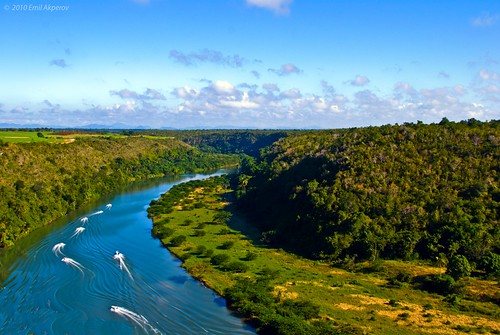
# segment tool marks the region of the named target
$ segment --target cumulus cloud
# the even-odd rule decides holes
[[[491,14],[487,12],[483,12],[481,15],[474,18],[471,21],[472,26],[479,27],[487,27],[495,25],[500,19],[500,14]]]
[[[246,61],[242,56],[236,55],[228,56],[219,51],[207,49],[204,49],[197,52],[187,53],[180,51],[174,49],[170,51],[169,56],[171,58],[175,61],[182,64],[187,66],[191,66],[196,65],[200,63],[212,63],[225,66],[237,68],[242,67]]]
[[[292,0],[246,0],[247,5],[258,7],[273,11],[276,14],[280,15],[284,15],[289,14],[290,10],[290,6],[292,2]]]
[[[497,73],[493,71],[489,71],[487,70],[481,69],[478,74],[480,79],[484,81],[500,81],[500,74]]]
[[[127,89],[123,89],[119,91],[110,91],[110,95],[114,96],[112,95],[118,96],[123,99],[136,99],[140,96],[134,91],[132,91]]]
[[[323,96],[304,94],[297,88],[282,90],[276,84],[268,83],[259,86],[246,83],[235,85],[226,81],[215,81],[198,90],[188,89],[184,87],[178,87],[172,91],[172,95],[180,100],[177,107],[178,113],[192,115],[196,114],[206,122],[213,122],[217,120],[221,123],[233,122],[233,125],[243,124],[250,127],[292,127],[324,127],[329,124],[333,126],[331,119],[345,110],[346,98],[340,95]]]
[[[160,100],[164,100],[166,99],[165,96],[156,90],[149,88],[146,89],[146,90],[141,96],[142,99]]]
[[[271,68],[267,70],[271,72],[272,72],[280,76],[287,76],[291,74],[298,74],[302,72],[303,71],[296,66],[296,65],[289,63],[287,64],[285,64],[281,65],[280,69],[273,69]]]
[[[143,94],[139,94],[136,92],[128,89],[124,89],[117,91],[113,90],[109,92],[111,96],[117,96],[123,99],[144,100],[166,100],[165,96],[158,91],[150,88],[147,88],[145,92]]]
[[[500,101],[500,87],[498,83],[500,82],[500,74],[494,71],[482,69],[478,72],[473,88],[476,93],[481,96],[483,102],[492,102],[496,104]]]
[[[278,86],[276,85],[278,84],[270,83],[266,83],[262,85],[263,89],[266,89],[264,90],[272,92],[274,91],[278,91],[280,90]]]
[[[476,79],[470,86],[458,85],[418,88],[405,81],[397,82],[390,91],[382,93],[362,87],[352,95],[347,96],[336,90],[334,86],[326,81],[320,81],[321,88],[319,92],[311,93],[295,87],[284,87],[276,83],[266,83],[259,85],[249,82],[237,83],[226,80],[200,80],[194,87],[182,86],[173,88],[167,96],[152,88],[148,88],[141,92],[128,89],[113,90],[108,93],[113,97],[118,97],[115,103],[107,105],[85,105],[83,109],[67,110],[51,98],[38,102],[36,110],[20,106],[1,107],[0,116],[3,120],[20,120],[27,125],[39,120],[45,120],[39,124],[69,126],[84,126],[90,124],[102,124],[107,125],[121,123],[132,126],[198,128],[224,127],[271,128],[337,128],[421,121],[428,122],[439,122],[443,116],[455,121],[472,118],[485,119],[498,119],[498,109],[493,108],[500,103],[500,74],[486,69],[477,72]]]
[[[293,89],[289,89],[281,93],[280,93],[279,97],[281,98],[290,99],[298,99],[302,97],[301,91],[300,90],[296,88],[291,88]]]
[[[194,97],[199,94],[198,93],[197,91],[193,89],[188,86],[183,86],[185,87],[180,87],[174,88],[174,89],[171,93],[174,97],[179,98],[183,98]]]
[[[222,80],[219,80],[212,83],[211,87],[219,94],[229,94],[233,93],[234,89],[235,89],[233,85],[230,82]]]
[[[65,60],[63,59],[54,59],[49,62],[49,65],[53,66],[57,66],[63,68],[67,67],[68,66]]]
[[[418,93],[416,89],[411,86],[408,82],[399,82],[394,85],[394,91],[395,91],[397,95],[404,94],[410,97],[415,98],[417,97]]]
[[[370,81],[366,76],[360,75],[355,75],[357,76],[353,79],[348,81],[347,83],[353,86],[363,86],[367,85]]]

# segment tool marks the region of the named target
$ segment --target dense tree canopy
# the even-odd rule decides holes
[[[135,131],[135,133],[157,136],[168,136],[174,138],[179,139],[188,144],[207,152],[213,152],[231,154],[245,154],[250,156],[257,157],[261,148],[269,146],[279,139],[301,131],[293,131],[289,130],[285,131],[271,130],[181,130],[145,130],[143,131]]]
[[[347,258],[363,259],[386,258],[409,259],[450,259],[456,255],[462,255],[471,261],[481,265],[481,258],[500,253],[500,227],[498,214],[500,203],[498,173],[500,162],[500,133],[498,121],[481,122],[473,120],[457,123],[449,122],[427,125],[421,123],[331,131],[318,131],[282,139],[266,149],[256,161],[248,160],[243,162],[239,180],[240,208],[250,215],[263,232],[263,240],[284,245],[310,257],[325,258],[338,263]]]

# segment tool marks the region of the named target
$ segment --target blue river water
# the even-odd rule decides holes
[[[147,218],[146,210],[150,201],[159,197],[174,185],[188,180],[206,178],[208,175],[186,175],[177,179],[158,182],[145,188],[125,191],[113,198],[89,208],[85,213],[77,213],[67,217],[65,221],[52,229],[26,248],[10,267],[7,278],[0,287],[0,334],[72,334],[108,334],[112,335],[145,334],[255,334],[254,330],[245,324],[228,310],[223,299],[188,275],[180,266],[180,262],[161,246],[160,241],[151,237],[151,220]]]

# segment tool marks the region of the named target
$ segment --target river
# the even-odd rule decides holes
[[[150,201],[158,198],[175,184],[189,180],[206,178],[208,175],[187,175],[175,180],[164,180],[140,189],[128,190],[92,207],[87,208],[85,213],[75,213],[50,229],[27,247],[9,268],[8,276],[0,288],[0,334],[72,334],[114,334],[118,335],[137,334],[255,334],[254,330],[246,325],[226,308],[224,300],[192,278],[180,266],[181,262],[161,246],[160,241],[151,237],[151,220],[147,218],[146,210]]]

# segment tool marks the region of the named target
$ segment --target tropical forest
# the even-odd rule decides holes
[[[28,141],[12,141],[12,132],[1,141],[2,177],[0,181],[0,242],[4,253],[35,231],[91,202],[141,180],[226,169],[215,176],[179,183],[157,199],[150,199],[146,216],[153,221],[149,229],[152,239],[158,240],[178,259],[188,274],[224,298],[229,309],[258,334],[500,334],[500,225],[499,221],[500,189],[498,174],[500,166],[500,123],[495,120],[484,122],[473,119],[456,122],[443,118],[440,123],[426,124],[421,122],[371,127],[324,130],[153,130],[134,130],[118,132],[26,131]],[[154,325],[130,314],[123,314],[152,329]],[[112,312],[123,311],[114,306]]]

